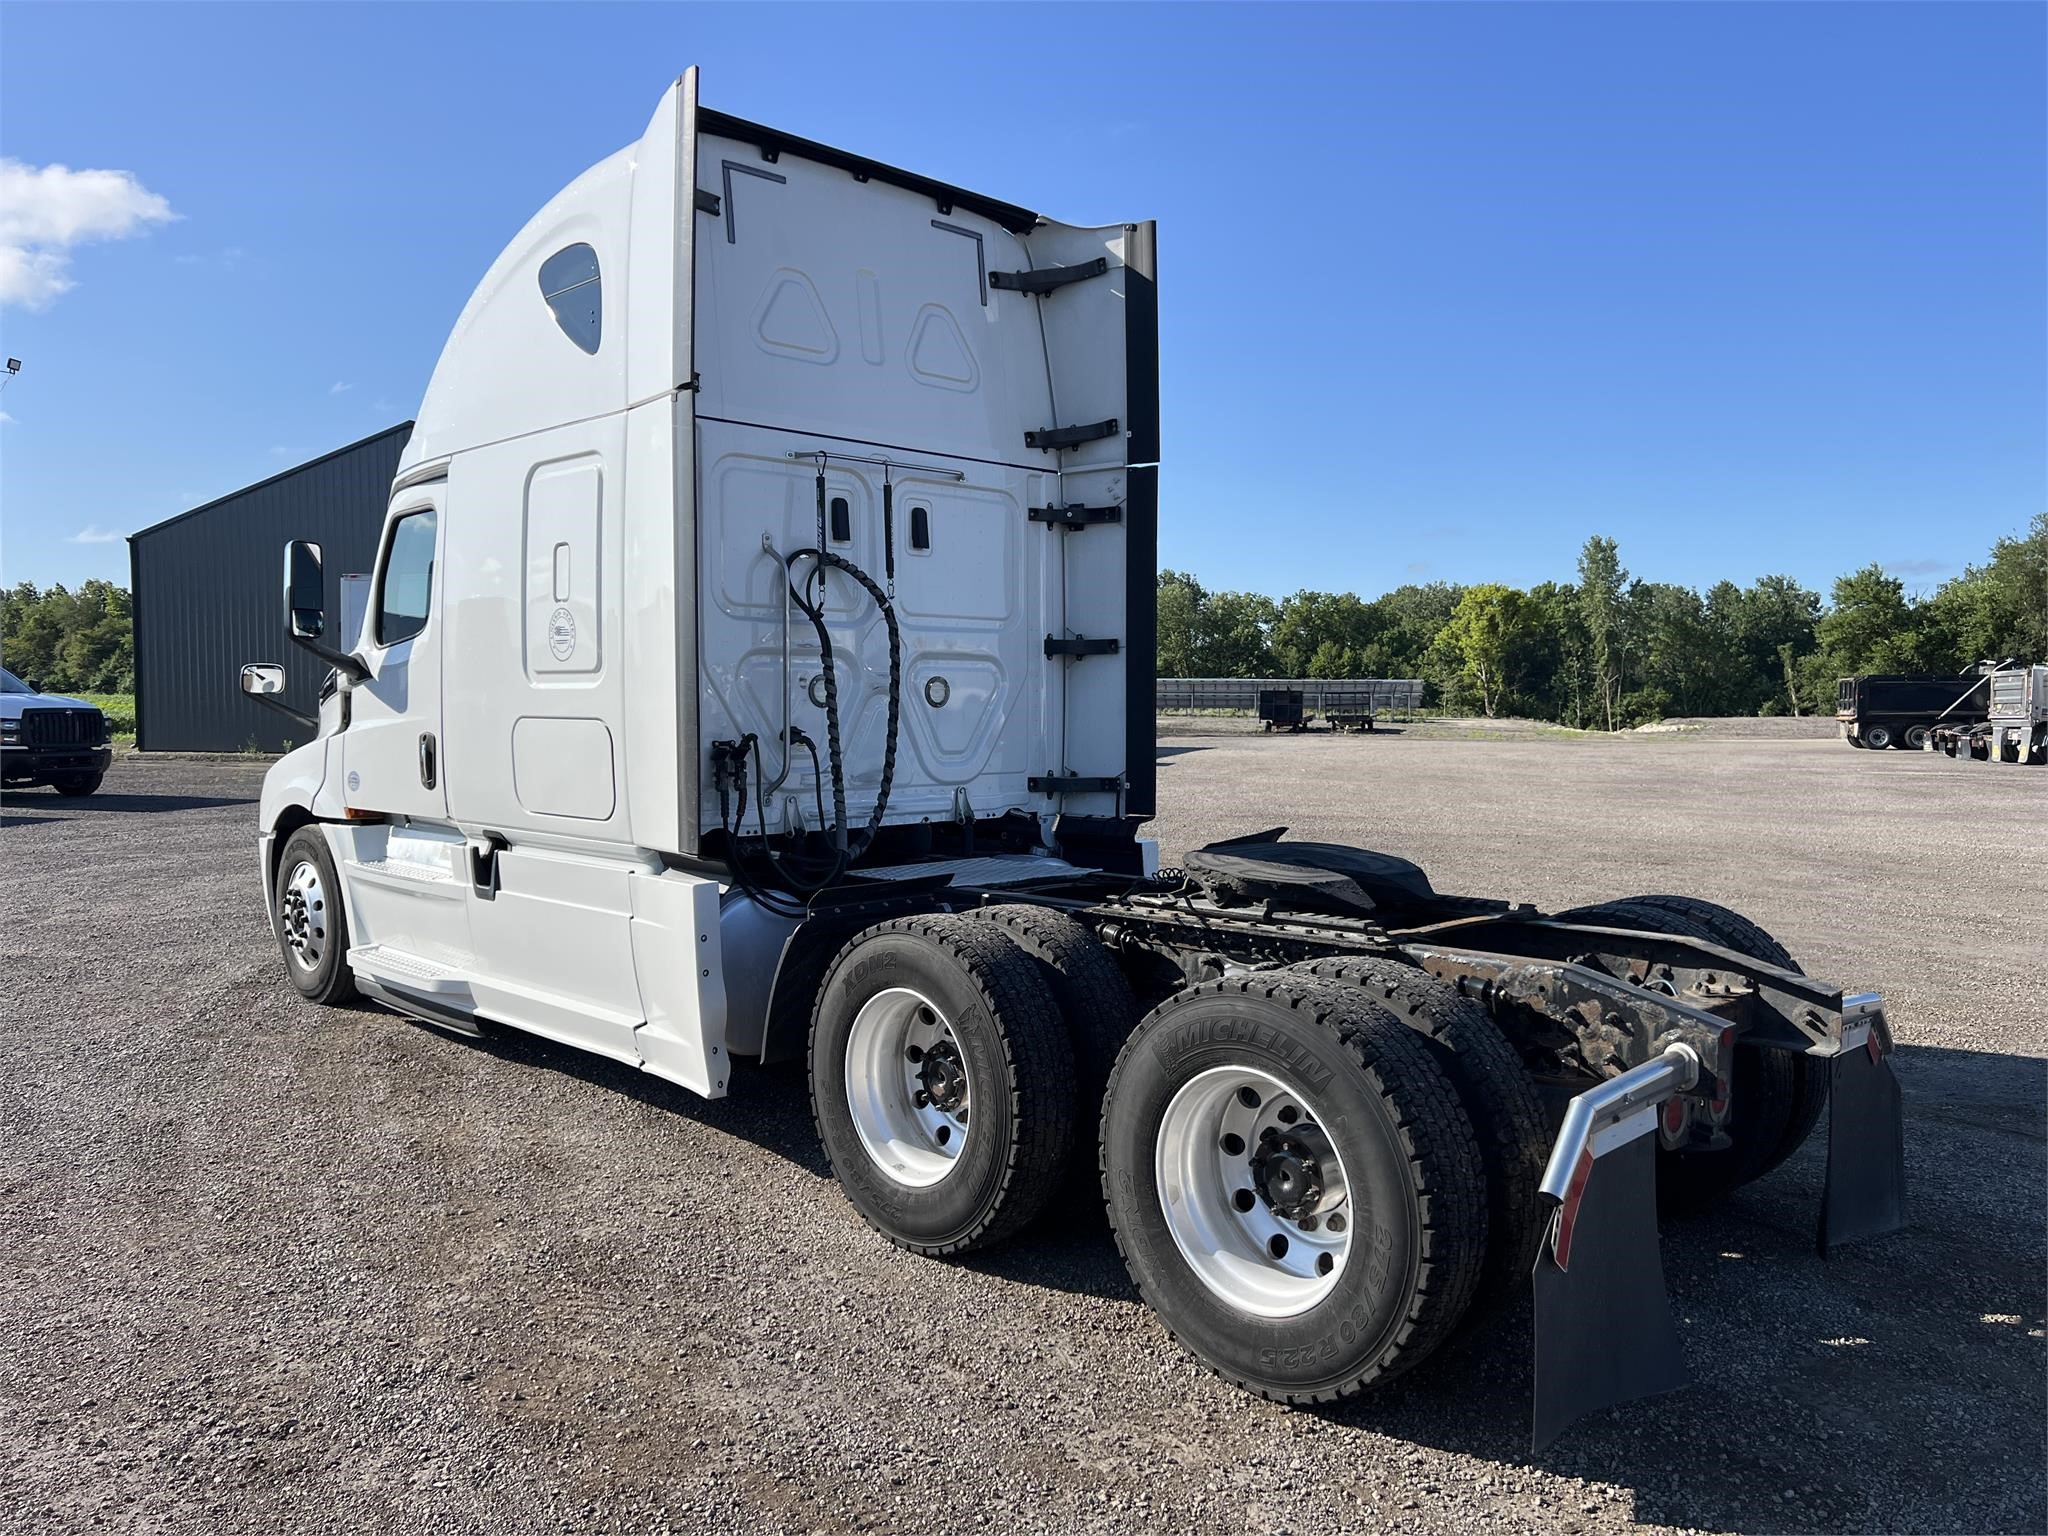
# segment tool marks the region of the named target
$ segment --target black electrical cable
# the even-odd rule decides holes
[[[900,632],[893,604],[885,592],[861,568],[823,548],[793,551],[785,561],[792,574],[796,562],[808,556],[817,562],[819,597],[815,606],[791,579],[791,596],[812,622],[821,646],[821,675],[824,683],[828,758],[832,783],[834,816],[832,834],[842,873],[845,865],[871,845],[884,817],[892,787],[899,737],[901,694],[901,649]],[[884,757],[875,805],[857,845],[849,836],[835,664],[829,631],[824,618],[823,568],[828,565],[844,570],[871,595],[884,619],[889,641],[888,709]]]
[[[745,769],[743,757],[732,765],[732,773],[739,786],[739,819],[733,817],[732,791],[722,763],[717,774],[721,827],[727,838],[728,852],[727,863],[742,891],[759,906],[775,915],[796,921],[807,915],[807,909],[784,893],[765,888],[750,875],[743,862],[742,833],[745,799]]]
[[[819,832],[823,834],[826,825],[823,802],[824,778],[816,745],[812,738],[799,727],[791,726],[788,732],[789,741],[807,748],[813,765],[813,774]]]

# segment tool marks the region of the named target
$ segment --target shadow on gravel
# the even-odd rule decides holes
[[[822,1179],[830,1175],[810,1117],[805,1074],[800,1064],[742,1068],[726,1098],[711,1101],[645,1071],[510,1028],[496,1028],[481,1040],[450,1033],[449,1037],[476,1049],[529,1068],[554,1071],[751,1142]]]
[[[80,811],[153,813],[258,804],[258,796],[222,796],[154,794],[102,794],[85,797],[52,796],[49,803]]]
[[[0,814],[0,828],[16,826],[64,822],[74,818],[62,815],[40,814],[24,815]]]
[[[2048,1061],[1997,1053],[1902,1045],[1894,1061],[1906,1092],[1909,1224],[1900,1234],[1820,1260],[1813,1239],[1825,1167],[1826,1119],[1796,1159],[1707,1213],[1661,1223],[1664,1271],[1693,1377],[1688,1389],[1583,1419],[1539,1457],[1528,1453],[1532,1344],[1529,1302],[1384,1389],[1317,1411],[1327,1422],[1467,1455],[1632,1489],[1635,1520],[1650,1524],[1787,1533],[1900,1528],[1900,1506],[1942,1509],[1941,1530],[2048,1530],[2048,1508],[2038,1480],[2025,1477],[2044,1417],[2042,1239],[2048,1190],[2039,1170]],[[1954,1200],[1939,1176],[1961,1167],[2008,1170],[1985,1203],[2000,1210],[1996,1222]],[[2006,1477],[1985,1460],[1993,1452],[2013,1468]]]
[[[1155,748],[1155,758],[1162,759],[1208,750],[1206,746],[1169,746]]]

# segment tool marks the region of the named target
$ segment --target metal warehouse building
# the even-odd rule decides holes
[[[323,545],[329,615],[338,614],[340,575],[371,570],[392,480],[414,423],[408,421],[130,536],[136,663],[137,747],[145,751],[277,751],[308,736],[304,728],[247,698],[239,691],[239,667],[249,661],[281,662],[290,679],[284,701],[311,714],[326,667],[287,639],[282,612],[283,547],[288,539],[305,538]]]

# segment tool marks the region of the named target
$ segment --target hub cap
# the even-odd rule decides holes
[[[892,1180],[911,1187],[927,1187],[941,1181],[955,1166],[971,1132],[972,1078],[950,1023],[929,999],[909,988],[889,988],[870,999],[856,1015],[848,1037],[845,1073],[849,1112],[869,1158]]]
[[[305,971],[316,970],[325,956],[329,931],[324,887],[318,867],[310,861],[300,861],[290,872],[280,899],[280,922],[286,948],[298,966]]]
[[[1206,1070],[1183,1086],[1165,1108],[1156,1142],[1155,1169],[1167,1229],[1197,1277],[1228,1305],[1259,1317],[1288,1317],[1311,1309],[1333,1289],[1350,1252],[1355,1217],[1341,1158],[1311,1104],[1278,1077],[1252,1068],[1232,1066]]]

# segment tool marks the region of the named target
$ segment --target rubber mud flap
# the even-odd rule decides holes
[[[1576,1419],[1604,1408],[1685,1387],[1690,1381],[1665,1289],[1656,1222],[1656,1136],[1650,1133],[1611,1150],[1592,1164],[1569,1236],[1568,1268],[1558,1267],[1556,1226],[1547,1234],[1533,1268],[1535,1360],[1531,1453],[1542,1452]]]
[[[1892,1234],[1904,1226],[1904,1168],[1902,1095],[1888,1059],[1865,1046],[1843,1052],[1832,1059],[1827,1173],[1819,1232],[1819,1251],[1824,1258],[1842,1245]]]

